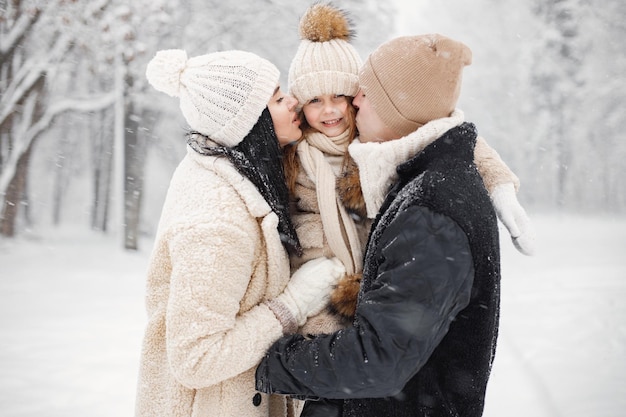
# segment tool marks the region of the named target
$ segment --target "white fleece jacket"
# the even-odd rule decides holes
[[[174,173],[166,197],[148,269],[146,302],[148,321],[142,350],[136,406],[136,417],[285,417],[292,405],[283,397],[256,393],[254,377],[256,366],[270,345],[282,335],[283,329],[273,312],[263,302],[273,298],[282,292],[290,277],[288,257],[281,243],[277,229],[278,219],[252,183],[236,171],[227,159],[200,155],[188,148],[188,153]]]

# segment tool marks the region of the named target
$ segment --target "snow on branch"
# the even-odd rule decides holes
[[[71,46],[72,37],[66,35],[62,35],[57,40],[54,45],[50,50],[50,52],[43,57],[38,57],[28,61],[20,69],[4,92],[0,101],[0,126],[5,120],[12,113],[19,102],[22,101],[38,80],[42,74],[47,72],[52,63],[60,59]]]
[[[0,55],[3,56],[7,54],[11,49],[15,48],[20,41],[36,21],[40,14],[40,9],[34,9],[36,10],[34,15],[30,15],[25,13],[21,14],[15,23],[7,33],[3,33],[0,39]]]
[[[35,123],[29,127],[16,143],[8,159],[0,176],[0,203],[4,205],[5,191],[9,184],[15,173],[19,159],[28,149],[34,139],[51,125],[54,119],[63,113],[70,111],[83,112],[91,112],[101,110],[113,105],[117,96],[116,91],[112,91],[99,96],[87,98],[68,98],[62,99],[49,106],[42,117]]]

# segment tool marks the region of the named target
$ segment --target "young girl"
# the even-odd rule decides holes
[[[301,139],[285,149],[286,177],[293,199],[291,215],[305,254],[301,258],[291,257],[291,269],[297,269],[304,261],[321,256],[336,256],[345,266],[347,273],[332,296],[330,309],[310,320],[300,332],[313,334],[332,332],[348,323],[354,311],[358,291],[363,253],[371,221],[376,215],[384,197],[385,184],[390,183],[395,172],[384,172],[388,167],[395,168],[394,160],[408,160],[407,155],[417,154],[449,128],[463,123],[463,113],[457,109],[448,117],[412,133],[401,149],[395,144],[359,144],[355,124],[355,109],[352,105],[352,98],[359,92],[358,78],[361,60],[356,50],[349,42],[352,34],[347,17],[342,11],[326,4],[316,4],[307,10],[299,23],[301,42],[289,69],[289,89],[302,106],[301,112],[303,135]],[[494,151],[480,137],[475,149],[475,160],[500,219],[515,238],[522,234],[519,228],[531,235],[531,226],[515,195],[519,180]],[[378,145],[383,163],[370,160],[358,167],[354,160],[360,160],[361,145]],[[527,241],[518,240],[515,245],[523,253],[532,252],[532,238]],[[371,189],[362,194],[360,176],[367,175],[367,184],[375,184]]]

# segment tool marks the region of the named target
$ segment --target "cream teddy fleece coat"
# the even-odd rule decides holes
[[[281,417],[293,415],[292,403],[282,396],[269,396],[255,391],[255,368],[271,344],[283,334],[282,326],[273,313],[263,302],[272,299],[282,292],[290,277],[288,257],[277,232],[278,218],[252,183],[236,171],[227,159],[200,155],[188,148],[188,153],[174,173],[166,197],[148,269],[146,303],[148,319],[142,350],[136,404],[136,417]]]

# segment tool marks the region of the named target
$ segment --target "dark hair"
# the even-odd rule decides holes
[[[204,155],[224,156],[230,160],[238,171],[253,183],[278,217],[279,221],[278,229],[282,243],[290,254],[302,255],[302,248],[289,214],[289,193],[285,179],[281,150],[275,133],[272,119],[268,109],[266,108],[253,128],[239,144],[232,148],[213,144],[207,144],[206,140],[202,141],[197,139],[209,139],[197,132],[189,132],[187,142],[195,151]]]

